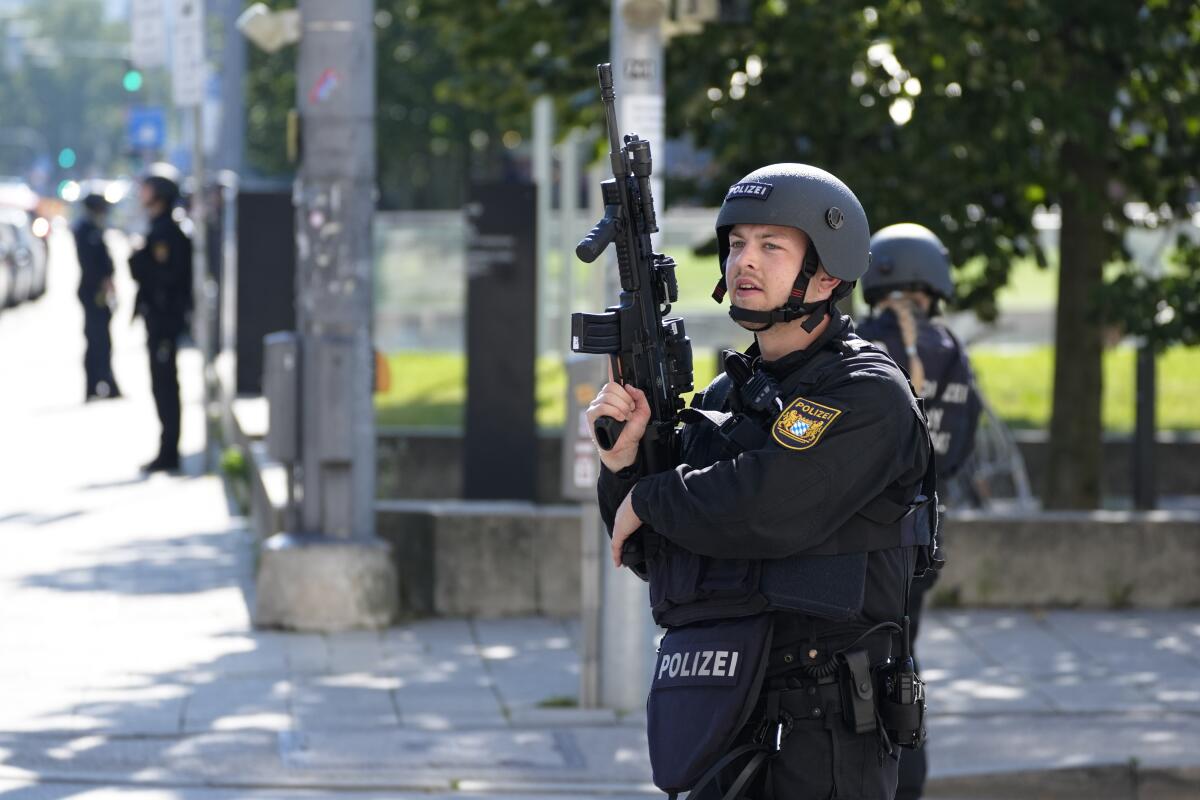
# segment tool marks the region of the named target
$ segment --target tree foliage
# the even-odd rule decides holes
[[[1103,159],[1112,189],[1103,204],[1109,257],[1121,259],[1122,204],[1131,198],[1180,208],[1193,187],[1200,144],[1200,88],[1197,83],[1199,13],[1190,4],[1081,2],[1069,4],[1023,0],[891,1],[872,7],[807,0],[769,0],[757,3],[747,25],[711,25],[700,35],[672,42],[669,54],[668,118],[676,135],[687,134],[715,152],[720,169],[702,199],[716,203],[724,186],[757,165],[774,160],[809,160],[842,176],[863,199],[874,228],[900,221],[920,221],[940,234],[960,264],[981,257],[986,268],[960,285],[960,303],[991,317],[995,290],[1005,283],[1013,257],[1031,255],[1045,263],[1032,222],[1036,210],[1057,204],[1078,182],[1062,165],[1063,146],[1077,141]],[[761,65],[757,79],[748,75],[751,62]]]
[[[594,114],[588,101],[594,96],[592,66],[607,48],[606,8],[583,2],[542,3],[519,0],[500,4],[476,0],[376,0],[378,178],[383,208],[447,208],[461,206],[470,179],[495,179],[523,171],[514,154],[520,142],[529,136],[532,99],[544,93],[555,97],[562,115]],[[252,53],[248,81],[248,154],[251,165],[262,174],[290,173],[284,149],[287,109],[295,106],[295,49],[291,47],[273,55]],[[585,63],[572,60],[578,57],[593,59]]]
[[[1153,278],[1127,265],[1124,279],[1105,287],[1103,269],[1108,262],[1130,262],[1121,240],[1131,224],[1124,207],[1135,200],[1182,217],[1196,188],[1196,166],[1200,161],[1200,12],[1196,5],[1153,0],[1141,3],[951,0],[888,0],[868,8],[810,0],[766,0],[755,5],[746,26],[712,26],[697,37],[671,45],[668,119],[715,152],[722,167],[706,197],[713,202],[728,183],[761,163],[779,160],[812,161],[843,177],[861,197],[874,227],[913,220],[937,231],[958,263],[982,262],[982,271],[959,273],[959,301],[987,318],[995,315],[994,297],[1016,256],[1032,255],[1045,264],[1033,220],[1039,209],[1057,208],[1061,221],[1054,394],[1049,479],[1042,498],[1051,507],[1094,507],[1099,498],[1102,321],[1124,323],[1128,330],[1194,340],[1196,302],[1189,299],[1197,277],[1186,269],[1169,278]]]
[[[51,3],[30,3],[26,9],[0,20],[0,128],[3,132],[0,150],[0,173],[26,175],[38,160],[52,164],[62,148],[70,148],[78,155],[75,165],[69,168],[52,167],[51,179],[109,174],[122,168],[125,154],[125,114],[131,104],[145,102],[150,87],[135,95],[124,91],[122,81],[126,65],[120,55],[128,39],[128,26],[105,21],[99,0],[63,0]]]

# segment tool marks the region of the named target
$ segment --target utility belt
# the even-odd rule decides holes
[[[647,706],[650,753],[655,784],[673,796],[682,791],[698,792],[743,758],[747,761],[724,797],[734,800],[778,751],[796,723],[807,721],[821,722],[826,729],[838,724],[855,734],[875,734],[884,749],[920,746],[924,738],[924,691],[904,645],[900,661],[891,658],[893,633],[901,626],[884,622],[841,649],[829,649],[826,658],[803,664],[794,651],[806,647],[805,657],[816,649],[804,642],[772,651],[773,615],[765,614],[752,618],[671,629],[664,637]]]

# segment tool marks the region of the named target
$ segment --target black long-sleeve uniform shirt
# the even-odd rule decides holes
[[[843,524],[881,493],[898,502],[908,502],[919,486],[929,455],[928,438],[907,380],[893,360],[855,335],[849,317],[835,318],[814,344],[771,363],[756,358],[755,369],[764,370],[781,384],[784,410],[768,423],[772,428],[764,446],[700,467],[685,447],[679,467],[653,475],[640,475],[635,467],[618,475],[603,469],[598,487],[601,513],[610,531],[617,508],[631,489],[634,512],[659,534],[691,552],[717,558],[783,558],[821,545]],[[913,565],[911,551],[898,549],[870,552],[861,624],[902,618],[907,584]]]
[[[73,232],[81,273],[78,296],[86,307],[101,307],[106,305],[105,299],[100,296],[103,283],[114,275],[113,262],[103,239],[103,230],[89,218],[85,217],[76,222]]]
[[[135,315],[144,316],[149,334],[153,337],[175,338],[185,329],[187,313],[192,309],[192,243],[167,211],[153,218],[143,247],[130,256],[129,263],[132,276],[140,286],[135,302]]]

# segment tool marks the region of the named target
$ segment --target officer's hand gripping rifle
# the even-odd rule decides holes
[[[610,142],[613,179],[601,183],[606,215],[576,247],[576,254],[583,262],[594,262],[611,243],[615,243],[621,288],[618,304],[599,314],[577,313],[572,315],[572,348],[575,352],[609,355],[615,381],[641,389],[647,398],[652,416],[639,446],[640,459],[645,473],[655,473],[674,467],[677,461],[676,428],[683,405],[681,395],[693,389],[691,345],[680,317],[667,317],[678,294],[674,260],[653,250],[650,235],[658,231],[650,182],[652,167],[650,143],[634,134],[625,135],[622,143],[617,124],[611,64],[597,65]],[[594,432],[600,448],[607,450],[614,446],[625,424],[608,416],[596,420]]]

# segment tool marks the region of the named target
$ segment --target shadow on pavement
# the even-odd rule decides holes
[[[193,534],[173,539],[151,539],[131,542],[122,547],[117,558],[88,567],[60,569],[50,572],[25,576],[20,582],[23,586],[68,591],[93,592],[99,591],[138,595],[159,594],[173,595],[205,591],[230,585],[230,574],[237,566],[238,558],[220,545],[222,538],[231,535],[225,531]],[[110,549],[106,546],[101,549],[107,553]]]
[[[77,517],[83,516],[86,512],[79,510],[52,514],[44,514],[25,512],[13,512],[0,517],[0,525],[12,523],[37,527],[53,524]]]

